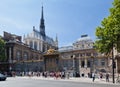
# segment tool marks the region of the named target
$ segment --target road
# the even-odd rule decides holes
[[[9,78],[5,81],[0,81],[0,87],[120,87],[120,85],[108,84],[104,84],[92,83],[78,82],[67,81],[61,80],[63,81],[59,80],[43,80],[39,79],[27,78],[15,78],[11,77],[13,78]]]

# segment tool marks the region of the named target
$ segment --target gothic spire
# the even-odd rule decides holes
[[[55,45],[58,50],[58,38],[56,33]]]
[[[56,40],[54,41],[58,42],[58,38],[56,33]]]
[[[45,36],[45,29],[44,20],[43,7],[42,5],[41,17],[40,24],[40,31],[41,35]]]
[[[43,9],[43,5],[42,7],[41,18],[41,20],[44,20]]]

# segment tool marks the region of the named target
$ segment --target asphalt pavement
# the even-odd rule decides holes
[[[111,82],[107,82],[103,81],[106,79],[100,80],[101,79],[96,79],[95,82],[94,81],[93,83],[91,78],[77,78],[63,79],[57,78],[59,79],[52,78],[36,77],[10,77],[9,79],[8,77],[6,81],[1,81],[0,83],[0,87],[120,87],[120,85],[118,84],[114,84]]]

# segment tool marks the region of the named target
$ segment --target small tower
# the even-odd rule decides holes
[[[42,7],[41,17],[40,24],[40,33],[44,38],[46,36],[45,31],[44,19],[43,10],[43,5]]]

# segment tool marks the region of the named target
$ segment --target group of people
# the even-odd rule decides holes
[[[64,79],[65,77],[68,78],[69,78],[69,73],[61,72],[47,72],[49,71],[41,72],[34,72],[31,71],[27,72],[20,72],[19,75],[22,76],[27,76],[31,77],[35,76],[40,77],[41,76],[46,78],[49,77],[54,77],[56,79],[60,78]]]
[[[47,72],[49,71],[43,72],[38,72],[40,71],[36,72],[31,72],[33,71],[25,72],[16,72],[12,71],[9,75],[13,76],[13,77],[17,75],[22,76],[29,76],[30,77],[35,76],[40,77],[41,76],[47,78],[48,77],[52,77],[56,79],[61,78],[61,79],[65,79],[65,78],[69,79],[70,75],[70,73],[68,72],[63,72],[65,71],[59,72]],[[109,77],[110,77],[109,73],[103,74],[104,73],[100,73],[99,72],[99,77],[98,74],[97,74],[93,72],[92,73],[88,73],[88,77],[93,79],[91,80],[94,82],[96,78],[96,77],[100,79],[101,80],[104,78],[102,77],[106,78],[106,82],[109,82]],[[84,77],[84,75],[82,72],[81,76],[77,71],[74,76],[73,74],[74,77]],[[3,74],[7,75],[9,73],[6,72]]]
[[[105,74],[106,82],[109,82],[109,73],[107,73]],[[92,80],[94,83],[96,75],[93,71],[92,76]],[[103,76],[103,74],[101,72],[99,75],[100,80],[102,80]]]

